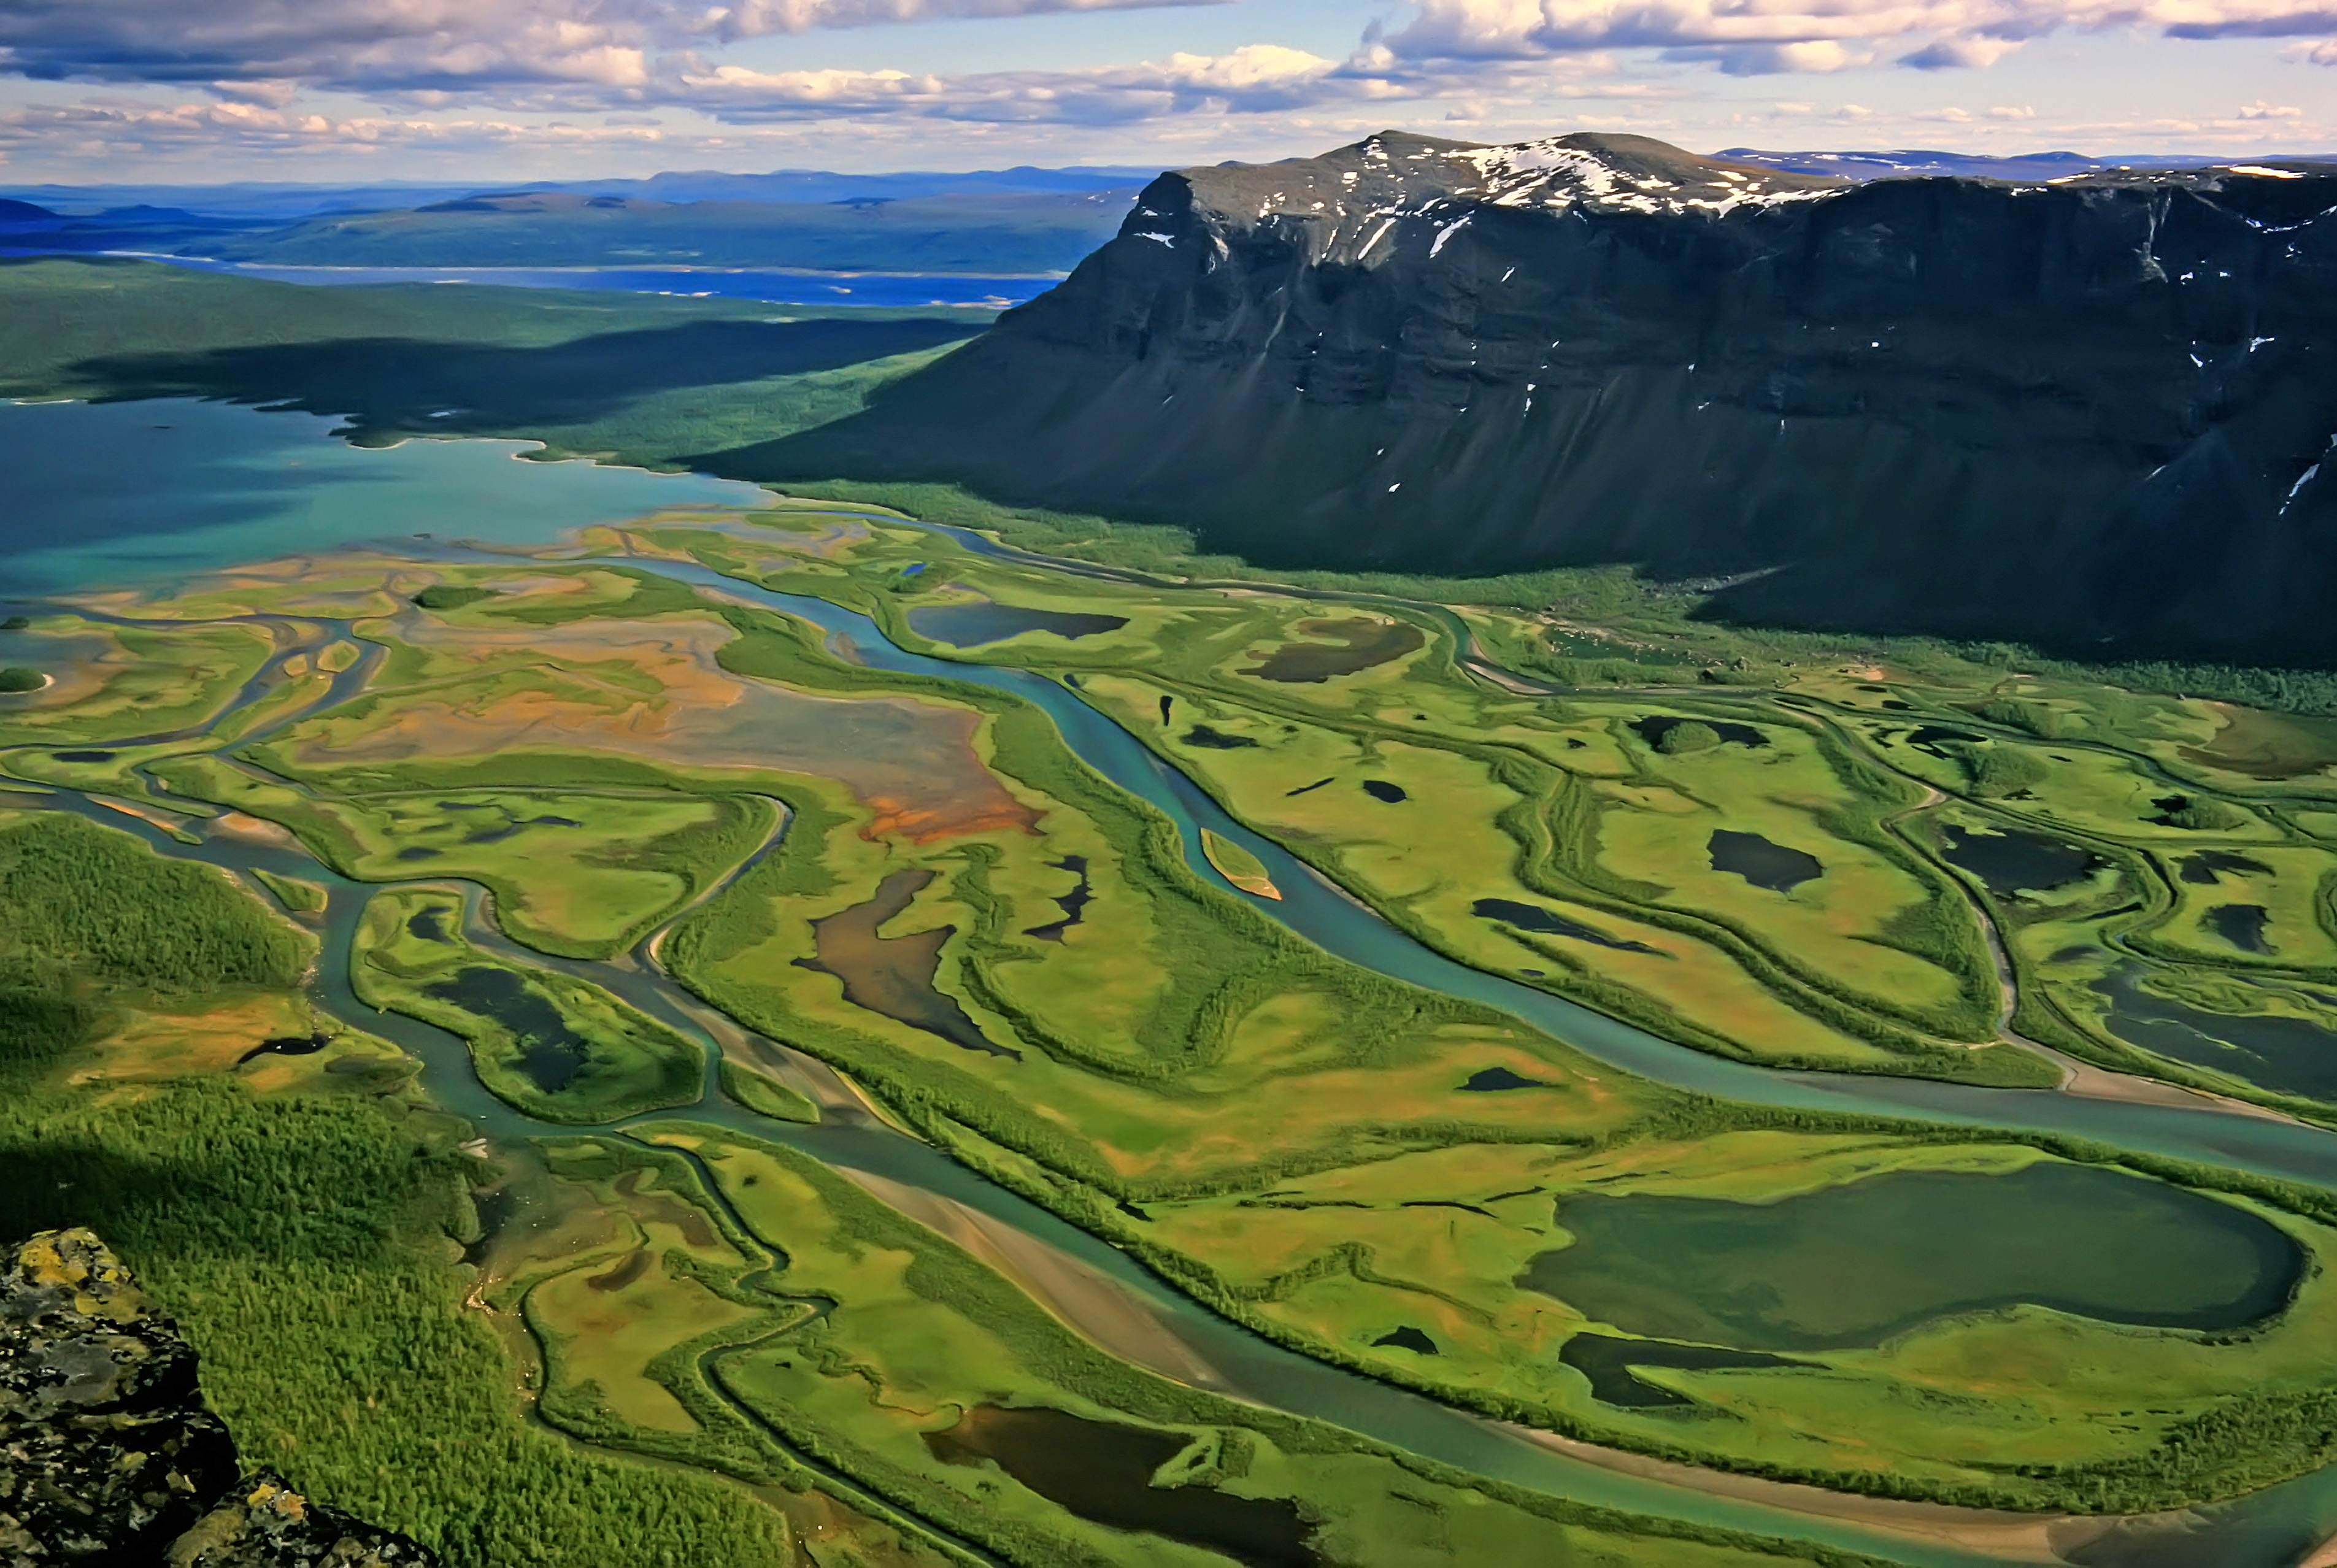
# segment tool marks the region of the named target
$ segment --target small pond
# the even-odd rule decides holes
[[[968,602],[917,607],[907,612],[908,623],[922,637],[954,647],[968,648],[1000,641],[1027,632],[1046,632],[1071,640],[1113,631],[1128,624],[1127,618],[1114,615],[1060,611],[1009,605],[984,599]]]
[[[2006,896],[2023,891],[2045,891],[2084,880],[2104,862],[2090,851],[2049,837],[2011,830],[1984,833],[1950,824],[1943,828],[1942,859],[1979,878],[1992,892]]]
[[[2112,1034],[2140,1048],[2179,1062],[2219,1071],[2267,1090],[2323,1100],[2337,1100],[2337,1034],[2304,1018],[2267,1014],[2240,1015],[2215,1013],[2152,994],[2142,987],[2143,970],[2129,965],[2094,983],[2093,989],[2111,1002],[2106,1023]]]
[[[2195,852],[2183,858],[2179,867],[2179,879],[2186,884],[2217,886],[2221,873],[2243,875],[2273,875],[2273,868],[2244,854],[2213,850]]]
[[[335,1037],[330,1034],[319,1031],[307,1036],[279,1037],[265,1040],[239,1057],[237,1065],[240,1066],[268,1055],[296,1057],[312,1055],[321,1051]]]
[[[917,893],[934,880],[935,872],[910,867],[887,875],[869,901],[813,922],[816,957],[794,959],[796,966],[840,978],[846,1001],[977,1052],[1019,1059],[1021,1052],[992,1043],[955,998],[941,991],[934,985],[942,949],[956,929],[951,925],[894,938],[879,937],[879,928],[908,909]]]
[[[1328,640],[1294,643],[1279,647],[1259,663],[1238,672],[1279,683],[1314,683],[1385,664],[1423,647],[1424,634],[1410,622],[1348,618],[1303,620],[1296,628],[1305,636]]]
[[[1372,1341],[1373,1348],[1397,1348],[1425,1355],[1438,1355],[1442,1352],[1434,1340],[1423,1329],[1404,1324]]]
[[[1628,1332],[1749,1349],[1805,1350],[1873,1346],[1935,1318],[2030,1304],[2119,1324],[2219,1330],[2252,1324],[2283,1308],[2305,1268],[2305,1254],[2283,1231],[2248,1211],[2194,1192],[2107,1168],[2044,1161],[2007,1176],[1929,1171],[1884,1174],[1765,1203],[1644,1194],[1566,1196],[1555,1216],[1575,1244],[1538,1255],[1519,1281]]]
[[[540,1090],[551,1095],[569,1087],[582,1071],[590,1056],[590,1043],[572,1030],[561,1012],[548,998],[525,985],[518,975],[499,968],[474,965],[427,988],[427,994],[495,1022],[519,1040],[519,1068]]]
[[[1636,1377],[1633,1368],[1707,1370],[1802,1366],[1806,1364],[1767,1353],[1681,1344],[1658,1339],[1631,1339],[1593,1333],[1579,1333],[1568,1340],[1560,1350],[1560,1363],[1584,1374],[1597,1400],[1620,1407],[1650,1408],[1687,1406],[1695,1402],[1671,1389]]]
[[[1247,736],[1221,731],[1205,723],[1197,723],[1188,730],[1182,737],[1184,744],[1208,749],[1230,750],[1257,747],[1258,742]]]
[[[1062,919],[1026,929],[1022,934],[1041,940],[1060,942],[1069,929],[1083,922],[1083,911],[1093,897],[1087,857],[1068,855],[1050,863],[1053,868],[1074,875],[1078,881],[1068,892],[1053,896],[1053,901],[1062,911]]]
[[[1769,744],[1763,731],[1750,725],[1706,717],[1692,719],[1682,716],[1657,715],[1632,721],[1629,727],[1650,745],[1660,747],[1664,737],[1679,726],[1692,722],[1705,725],[1715,732],[1722,744],[1732,744],[1750,747],[1763,747]]]
[[[1478,1071],[1461,1086],[1462,1091],[1479,1093],[1500,1092],[1535,1087],[1552,1086],[1540,1081],[1526,1077],[1505,1066],[1493,1066]]]
[[[1714,871],[1737,875],[1754,885],[1783,893],[1823,876],[1824,865],[1817,858],[1803,851],[1775,843],[1758,833],[1716,829],[1709,839],[1708,854]]]
[[[1374,779],[1366,779],[1361,782],[1363,790],[1374,798],[1386,803],[1399,803],[1408,799],[1407,793],[1399,785],[1388,781]]]
[[[1618,940],[1540,906],[1498,898],[1482,898],[1472,902],[1472,912],[1481,918],[1505,922],[1526,931],[1568,938],[1618,950],[1648,954],[1658,950],[1637,940]]]
[[[2232,947],[2252,954],[2269,955],[2275,950],[2265,935],[2271,918],[2268,909],[2262,905],[2234,903],[2217,906],[2206,911],[2202,923]]]
[[[1188,1447],[1190,1439],[1180,1434],[1086,1419],[1057,1409],[976,1406],[950,1428],[924,1435],[928,1449],[946,1463],[970,1465],[991,1460],[1023,1486],[1083,1519],[1116,1529],[1150,1533],[1229,1557],[1252,1568],[1312,1568],[1321,1561],[1306,1543],[1314,1528],[1287,1500],[1245,1498],[1207,1486],[1154,1487],[1153,1474]]]
[[[1948,744],[1978,744],[1984,738],[1977,734],[1947,726],[1928,725],[1916,728],[1904,737],[1906,744],[1912,748],[1944,760],[1949,755],[1941,748]]]

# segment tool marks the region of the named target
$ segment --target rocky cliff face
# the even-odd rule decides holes
[[[87,1231],[44,1232],[19,1248],[0,1280],[0,1565],[14,1568],[76,1564],[93,1568],[432,1568],[437,1560],[416,1542],[310,1504],[267,1472],[241,1477],[231,1437],[201,1400],[194,1352],[137,1290],[120,1262]]]
[[[1062,285],[850,420],[753,453],[758,473],[959,479],[1002,499],[1179,523],[1258,562],[1476,573],[1559,564],[1629,562],[1662,578],[1732,578],[1721,610],[1787,623],[2024,638],[2066,651],[2324,661],[2337,656],[2337,167],[2303,164],[2087,173],[2035,185],[1951,178],[1851,182],[1694,156],[1646,139],[1582,135],[1496,148],[1387,133],[1315,160],[1176,171],[1152,183],[1120,232]]]

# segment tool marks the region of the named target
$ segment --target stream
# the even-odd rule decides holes
[[[869,618],[821,600],[768,590],[691,563],[633,558],[623,564],[816,624],[871,667],[992,687],[1040,705],[1088,765],[1172,818],[1194,872],[1231,890],[1201,851],[1204,828],[1257,855],[1285,896],[1257,907],[1332,954],[1401,980],[1501,1009],[1613,1066],[1675,1087],[1740,1102],[1853,1115],[1904,1115],[1961,1126],[2077,1135],[2137,1150],[2325,1186],[2337,1183],[2337,1135],[2309,1126],[2190,1105],[2127,1104],[2041,1090],[1989,1089],[1915,1080],[1779,1071],[1705,1056],[1532,987],[1457,964],[1389,925],[1285,851],[1228,816],[1199,787],[1064,686],[1030,671],[927,657],[895,647]],[[728,1102],[718,1086],[719,1052],[700,1006],[662,975],[653,934],[621,959],[598,964],[550,959],[496,937],[477,891],[465,904],[471,939],[529,964],[582,974],[702,1043],[709,1054],[702,1103],[616,1125],[687,1116],[799,1149],[831,1164],[878,1174],[963,1203],[1106,1274],[1137,1295],[1242,1398],[1345,1427],[1481,1475],[1617,1509],[1817,1543],[1925,1568],[2004,1561],[2003,1557],[1906,1530],[1792,1509],[1782,1488],[1755,1497],[1720,1475],[1710,1488],[1628,1473],[1539,1446],[1479,1417],[1285,1349],[1180,1297],[1117,1250],[868,1115],[845,1111],[812,1127],[771,1121]],[[321,883],[329,891],[316,989],[320,1005],[352,1026],[390,1039],[422,1061],[422,1083],[434,1100],[495,1141],[579,1131],[536,1122],[491,1096],[474,1076],[463,1041],[427,1024],[360,1003],[348,984],[352,941],[364,902],[385,885],[343,879],[298,848],[213,834],[194,845],[73,791],[57,788],[45,803],[139,834],[161,852],[247,873],[259,869]],[[2337,1526],[2337,1466],[2233,1503],[2078,1545],[2058,1560],[2106,1568],[2289,1568]],[[371,656],[334,680],[328,702],[353,694],[376,663]],[[295,714],[272,716],[266,731],[293,721]],[[466,559],[442,546],[434,557]]]

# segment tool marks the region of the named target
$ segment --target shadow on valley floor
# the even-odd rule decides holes
[[[914,317],[889,320],[706,321],[610,333],[541,346],[479,345],[407,337],[365,337],[93,357],[73,363],[69,375],[96,400],[192,397],[276,405],[348,419],[353,440],[367,445],[418,434],[507,435],[535,427],[604,419],[654,394],[829,371],[959,342],[981,331],[979,323]]]

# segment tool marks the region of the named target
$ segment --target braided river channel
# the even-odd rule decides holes
[[[2070,1563],[2095,1568],[2294,1568],[2337,1529],[2337,1466],[2194,1514],[2101,1524],[1879,1503],[1542,1446],[1502,1427],[1278,1347],[1176,1293],[1119,1251],[871,1116],[845,1109],[809,1127],[765,1118],[730,1102],[719,1087],[717,1036],[727,1027],[659,970],[655,936],[610,963],[563,961],[515,948],[494,930],[482,892],[472,891],[465,921],[472,940],[526,963],[584,976],[702,1042],[709,1064],[701,1103],[642,1120],[687,1116],[717,1123],[964,1205],[1119,1282],[1239,1398],[1340,1425],[1487,1477],[1622,1510],[1817,1543],[1923,1568],[2000,1562]],[[544,546],[576,528],[672,506],[753,508],[762,493],[749,486],[571,463],[511,463],[514,443],[421,442],[359,453],[331,438],[329,421],[205,404],[0,405],[0,463],[18,503],[0,524],[0,614],[34,608],[54,594],[160,586],[215,567],[367,541],[438,560],[509,560],[448,539]],[[2337,1188],[2337,1134],[2264,1116],[2025,1090],[1767,1069],[1704,1055],[1537,989],[1453,962],[1391,927],[1269,840],[1251,832],[1071,687],[1026,671],[934,658],[895,648],[871,619],[824,601],[773,592],[690,564],[633,558],[625,564],[815,623],[868,667],[992,687],[1041,706],[1089,766],[1173,819],[1196,873],[1227,886],[1201,849],[1205,828],[1250,851],[1285,895],[1266,911],[1330,953],[1406,982],[1497,1008],[1624,1072],[1737,1102],[2080,1137],[2135,1151]],[[416,1055],[429,1095],[495,1143],[574,1130],[534,1122],[486,1093],[457,1037],[360,1002],[349,987],[350,948],[364,902],[384,885],[344,879],[296,848],[215,833],[193,843],[93,800],[56,789],[23,799],[135,832],[160,852],[245,872],[261,869],[327,886],[317,998],[328,1011]],[[104,448],[161,425],[199,427],[207,442],[148,443],[134,464],[140,505],[86,513],[74,472]],[[368,657],[337,677],[326,704],[356,695],[376,661]],[[241,694],[247,702],[274,684],[272,669]],[[953,533],[969,547],[1013,554],[974,536]]]

